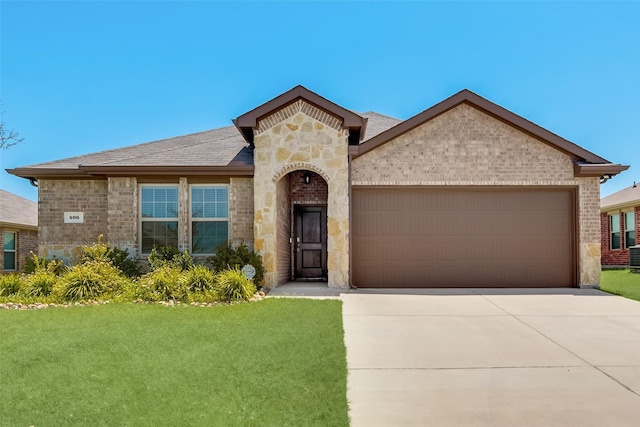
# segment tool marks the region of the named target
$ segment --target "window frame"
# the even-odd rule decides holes
[[[637,244],[636,240],[635,219],[635,210],[631,210],[622,212],[623,218],[624,218],[623,222],[624,226],[624,236],[625,240],[624,243],[624,248],[627,249]],[[630,223],[631,225],[631,229],[627,228],[628,223],[627,222],[627,217],[630,213],[631,219]],[[628,243],[630,239],[629,238],[629,233],[633,233],[633,244],[631,245]]]
[[[18,231],[4,230],[3,233],[3,271],[8,272],[13,272],[18,270]],[[4,243],[5,235],[13,233],[13,249],[9,249],[5,248]],[[13,253],[13,268],[6,268],[6,260],[7,262],[6,253]]]
[[[151,252],[143,252],[143,223],[148,222],[175,222],[178,235],[178,240],[176,245],[176,249],[180,249],[178,247],[180,243],[180,226],[179,221],[180,199],[180,191],[179,184],[175,183],[147,183],[143,184],[139,184],[138,207],[138,228],[139,238],[138,244],[139,254],[142,256],[148,256]],[[177,193],[177,206],[175,218],[171,217],[143,217],[143,202],[142,200],[144,188],[168,188],[175,189]]]
[[[610,244],[609,246],[610,250],[621,250],[622,248],[621,235],[622,237],[621,231],[622,233],[621,224],[621,216],[619,212],[617,213],[609,213],[609,238]],[[614,241],[613,237],[617,234],[618,247],[614,247]],[[617,230],[619,231],[614,231],[614,218],[617,218]]]
[[[215,254],[215,252],[199,253],[195,253],[193,249],[194,228],[193,226],[194,222],[227,222],[227,237],[226,241],[229,242],[231,233],[230,224],[230,210],[229,193],[230,185],[227,183],[198,183],[198,184],[189,184],[189,241],[190,253],[194,256],[211,256]],[[196,188],[226,188],[227,192],[227,216],[225,217],[214,218],[200,217],[195,218],[193,215],[193,189]]]

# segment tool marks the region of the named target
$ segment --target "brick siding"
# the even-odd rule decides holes
[[[623,210],[611,211],[601,213],[600,217],[601,233],[601,264],[604,266],[628,266],[630,262],[630,258],[629,249],[626,248],[626,239],[624,223],[624,214],[628,209]],[[620,215],[620,233],[621,249],[611,250],[610,215],[616,213]],[[640,206],[634,207],[635,233],[636,245],[640,244],[638,231],[640,228]]]

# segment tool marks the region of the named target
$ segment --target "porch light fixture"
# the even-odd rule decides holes
[[[303,179],[305,184],[310,184],[311,180],[311,173],[308,171],[306,171],[303,175]]]

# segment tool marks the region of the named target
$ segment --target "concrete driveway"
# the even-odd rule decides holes
[[[348,366],[348,396],[351,425],[356,426],[635,426],[640,426],[640,303],[594,290],[564,289],[520,290],[488,289],[438,289],[434,290],[360,290],[342,294]]]

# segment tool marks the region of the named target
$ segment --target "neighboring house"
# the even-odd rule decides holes
[[[636,245],[640,245],[640,241],[637,238],[637,232],[640,228],[640,185],[635,184],[601,199],[601,262],[603,266],[628,266],[630,262],[629,248]]]
[[[0,273],[21,272],[25,261],[31,252],[38,253],[38,239],[37,235],[38,225],[38,204],[0,189],[0,234],[3,238],[3,245],[0,249]]]
[[[118,149],[8,170],[11,174],[39,181],[40,224],[39,247],[41,255],[71,258],[79,256],[79,246],[89,244],[101,233],[110,243],[128,249],[133,255],[145,257],[155,245],[172,245],[202,258],[212,254],[220,244],[245,242],[263,255],[267,289],[290,280],[327,280],[332,287],[534,287],[599,285],[600,274],[600,238],[599,195],[601,178],[609,177],[629,168],[608,161],[465,89],[404,122],[372,112],[359,115],[299,86],[234,119],[233,126]]]

